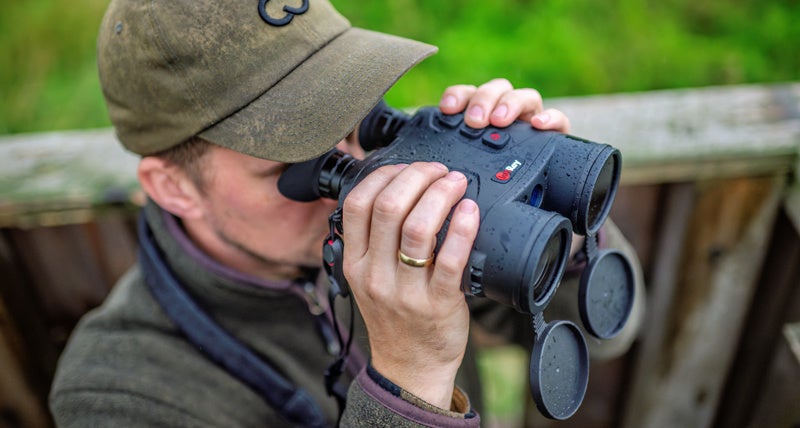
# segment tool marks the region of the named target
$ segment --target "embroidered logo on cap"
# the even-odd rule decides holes
[[[288,24],[291,22],[295,15],[299,15],[303,14],[308,10],[309,4],[309,0],[304,0],[301,6],[297,8],[286,5],[282,8],[286,15],[279,19],[277,19],[269,15],[266,9],[266,5],[269,0],[259,0],[258,10],[262,19],[269,24],[275,26],[283,26]]]

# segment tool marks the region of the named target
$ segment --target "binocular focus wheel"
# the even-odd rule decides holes
[[[562,320],[547,324],[537,337],[532,351],[530,367],[530,385],[534,400],[540,412],[545,416],[552,419],[563,420],[572,416],[582,403],[588,384],[589,361],[588,350],[584,337],[580,330],[574,323]]]

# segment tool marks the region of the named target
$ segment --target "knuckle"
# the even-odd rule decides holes
[[[356,216],[361,217],[370,211],[370,200],[366,196],[354,191],[347,196],[343,204],[343,212],[345,216],[352,217]]]
[[[365,286],[363,291],[366,296],[373,302],[381,302],[390,300],[389,291],[389,287],[382,286],[376,281],[369,281]]]
[[[482,85],[481,86],[482,88],[495,87],[506,89],[514,88],[508,79],[504,78],[494,78]]]
[[[474,85],[461,84],[455,85],[448,87],[445,91],[445,93],[450,94],[462,94],[474,92],[478,88]]]
[[[343,212],[352,216],[357,215],[369,215],[372,209],[374,196],[381,183],[385,183],[392,179],[393,175],[398,172],[395,165],[381,167],[371,173],[347,195],[343,204]]]
[[[382,193],[376,198],[373,209],[373,212],[376,217],[382,219],[389,219],[397,217],[401,213],[402,207],[398,202],[396,198],[391,195],[387,195],[386,193]]]
[[[442,178],[431,184],[427,191],[431,199],[435,199],[441,204],[447,204],[448,209],[455,205],[466,189],[466,178],[459,180],[450,180]]]
[[[414,162],[408,167],[403,179],[406,186],[413,186],[417,187],[424,186],[429,186],[434,180],[447,174],[448,168],[444,165],[438,162]]]
[[[446,167],[442,164],[438,162],[415,162],[411,164],[411,168],[409,171],[419,172],[419,173],[427,175],[430,174],[441,174],[446,171]]]
[[[345,276],[350,284],[351,289],[358,295],[364,296],[371,301],[380,301],[386,298],[387,291],[387,287],[380,286],[380,282],[374,280],[375,276],[370,269],[360,269],[358,263],[349,264],[345,263],[343,267]]]
[[[465,261],[461,258],[451,253],[442,251],[437,256],[435,265],[437,270],[446,277],[458,278],[462,277]]]
[[[553,108],[549,108],[544,111],[547,113],[552,117],[557,119],[562,120],[566,119],[566,115],[562,112],[559,110]]]
[[[541,103],[543,99],[540,92],[538,90],[531,88],[524,88],[526,89],[522,89],[518,90],[521,94],[537,103]]]
[[[423,247],[430,244],[432,240],[431,237],[433,233],[432,229],[427,222],[422,219],[408,217],[402,227],[402,234],[404,239],[404,243],[412,247]]]

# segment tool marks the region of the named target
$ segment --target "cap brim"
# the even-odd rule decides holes
[[[289,74],[245,107],[201,132],[199,136],[213,143],[256,157],[283,162],[299,162],[317,157],[329,150],[351,132],[397,80],[417,63],[436,52],[436,47],[416,41],[357,28],[350,28],[308,58]]]

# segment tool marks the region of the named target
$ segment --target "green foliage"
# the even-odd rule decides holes
[[[439,2],[405,1],[395,3],[391,10],[378,6],[363,7],[362,2],[339,0],[336,5],[357,25],[402,35],[438,45],[441,52],[425,62],[390,93],[390,101],[403,105],[431,103],[438,89],[454,82],[479,83],[493,77],[507,77],[518,86],[535,86],[547,97],[661,89],[668,88],[793,80],[800,77],[800,57],[797,45],[800,40],[800,3],[796,1],[676,0],[653,1],[619,0],[600,2],[585,0],[524,0]],[[411,90],[421,83],[425,91]]]
[[[800,77],[800,24],[800,3],[796,0],[647,0],[468,0],[437,2],[422,0],[397,0],[389,2],[367,2],[356,0],[332,0],[353,25],[421,40],[439,46],[441,52],[424,62],[400,81],[387,97],[392,104],[406,106],[436,103],[443,87],[455,83],[478,84],[495,77],[507,77],[517,86],[535,86],[546,97],[634,91],[682,87],[796,80]],[[7,3],[0,17],[0,73],[0,133],[109,126],[94,66],[95,37],[107,0],[32,0]]]
[[[524,408],[525,398],[528,394],[529,386],[528,378],[530,351],[515,345],[482,348],[477,354],[476,358],[479,371],[485,408],[482,413],[484,420],[498,419],[505,422],[509,426],[518,426],[512,421],[520,421],[524,416]]]
[[[81,0],[70,2],[47,0],[13,1],[4,5],[0,20],[0,97],[4,101],[0,107],[0,134],[30,131],[104,126],[108,124],[96,74],[94,57],[96,32],[101,18],[107,4],[107,0]]]

